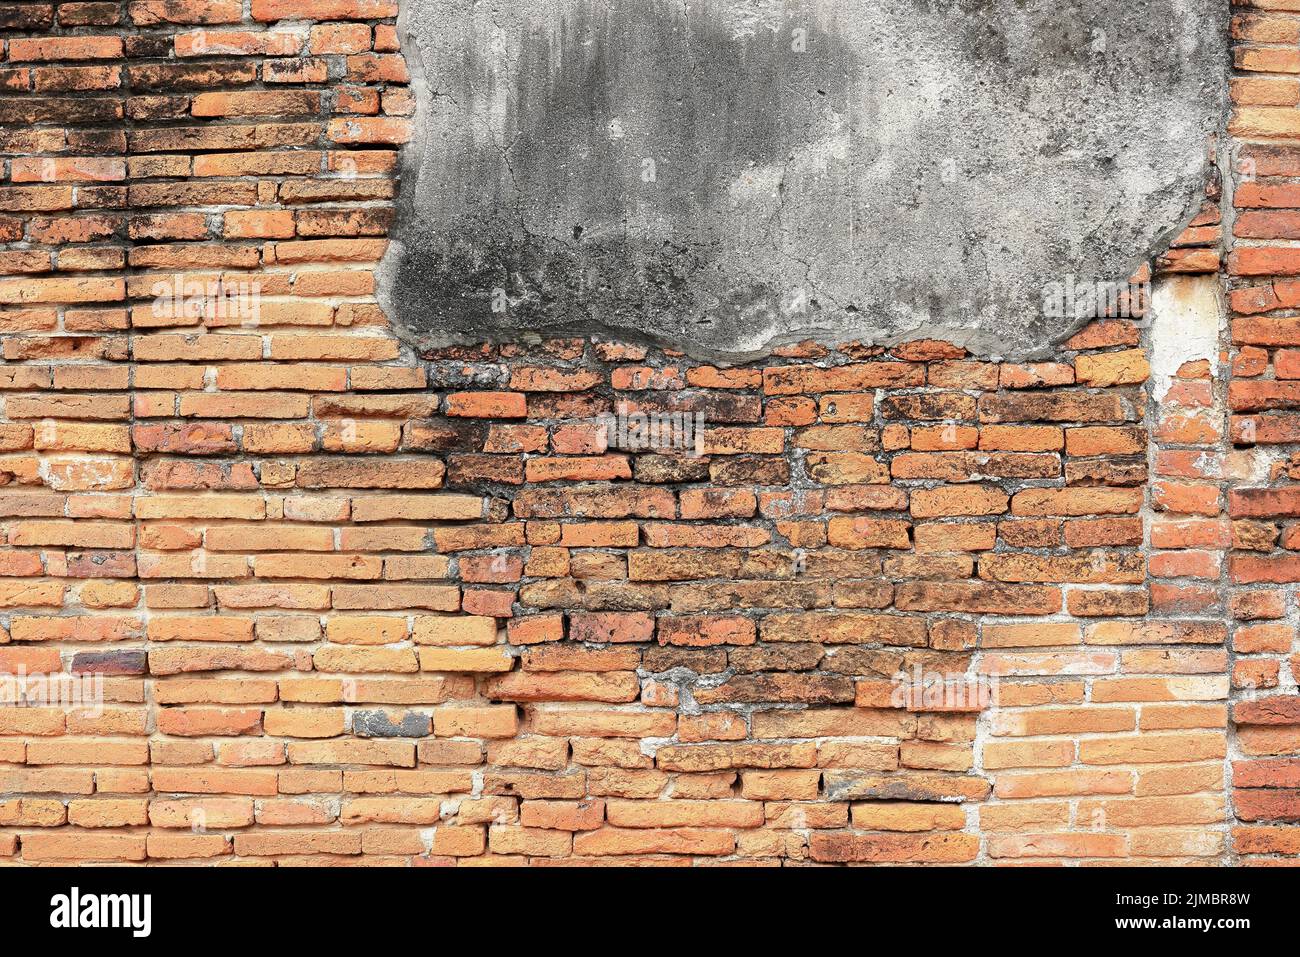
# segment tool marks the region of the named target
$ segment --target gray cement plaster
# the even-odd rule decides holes
[[[404,0],[399,27],[418,102],[415,139],[403,150],[397,226],[381,272],[380,298],[405,337],[420,345],[544,334],[602,334],[651,340],[703,357],[742,360],[802,338],[888,343],[927,336],[957,341],[980,353],[1009,357],[1040,356],[1082,322],[1044,308],[1044,289],[1055,283],[1121,282],[1166,244],[1198,208],[1208,169],[1208,145],[1222,127],[1225,109],[1229,10],[1223,0]]]

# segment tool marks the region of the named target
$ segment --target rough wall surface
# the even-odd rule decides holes
[[[421,345],[532,333],[635,335],[709,358],[755,358],[775,344],[864,338],[884,343],[939,337],[1002,357],[1039,356],[1084,323],[1044,302],[1044,288],[1069,273],[1081,282],[1122,282],[1194,215],[1205,177],[1206,139],[1222,130],[1227,96],[1227,4],[1221,0],[940,0],[692,0],[538,0],[505,6],[466,0],[409,0],[398,26],[418,101],[413,144],[404,155],[401,206],[380,295],[399,327]]]
[[[1259,5],[1238,16],[1229,237],[1222,236],[1215,181],[1201,215],[1160,260],[1147,316],[1099,319],[1039,363],[993,363],[946,343],[787,345],[766,362],[722,368],[635,343],[563,337],[415,353],[400,341],[373,296],[413,108],[390,0],[137,0],[3,5],[1,250],[0,669],[11,675],[102,675],[105,705],[98,713],[42,705],[0,708],[0,850],[15,862],[528,864],[1292,862],[1300,851],[1300,717],[1295,688],[1295,541],[1300,273],[1294,178],[1300,177],[1300,16]],[[608,448],[599,414],[703,412],[699,450]],[[962,673],[997,688],[996,706],[898,692],[900,676]]]

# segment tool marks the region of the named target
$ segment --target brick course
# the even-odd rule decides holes
[[[50,707],[0,708],[0,852],[17,861],[493,864],[1280,862],[1300,854],[1300,717],[1294,677],[1300,407],[1300,252],[1290,245],[1300,171],[1293,46],[1300,17],[1257,3],[1237,16],[1235,207],[1226,261],[1216,182],[1200,215],[1154,266],[1160,275],[1219,275],[1229,286],[1232,323],[1226,364],[1186,363],[1153,403],[1148,325],[1104,316],[1062,344],[1050,361],[1002,364],[942,342],[787,346],[764,362],[722,369],[637,343],[567,338],[414,352],[397,338],[373,296],[413,106],[389,0],[132,0],[0,5],[6,60],[0,70],[0,339],[0,670],[104,675],[105,710],[96,716]],[[608,447],[598,416],[616,412],[703,414],[700,454]],[[998,678],[997,707],[896,696],[896,675],[917,670]]]

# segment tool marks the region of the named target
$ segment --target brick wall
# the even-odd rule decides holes
[[[1231,643],[1233,698],[1232,774],[1233,845],[1242,862],[1294,861],[1300,853],[1300,756],[1300,711],[1297,707],[1296,582],[1300,580],[1295,519],[1300,516],[1298,472],[1300,372],[1295,365],[1300,339],[1300,297],[1296,177],[1300,176],[1299,71],[1300,18],[1281,3],[1261,3],[1234,19],[1239,76],[1232,81],[1236,108],[1229,128],[1239,139],[1233,246],[1227,270],[1232,310],[1229,444],[1243,460],[1227,504],[1232,524],[1230,569],[1226,581],[1233,631]]]
[[[1279,862],[1300,852],[1300,711],[1295,705],[1294,486],[1300,372],[1300,254],[1296,254],[1300,124],[1300,16],[1256,10],[1239,15],[1234,211],[1226,269],[1216,181],[1201,214],[1156,265],[1171,321],[1100,318],[1039,364],[994,363],[940,342],[791,346],[764,363],[719,369],[634,343],[561,339],[414,352],[397,339],[373,296],[412,108],[391,0],[117,0],[0,5],[6,60],[0,67],[0,334],[0,668],[10,673],[103,675],[102,714],[51,707],[0,708],[0,851],[15,860],[342,863],[740,863]],[[702,412],[701,454],[606,447],[599,415]],[[1230,285],[1231,348],[1183,356],[1183,311]],[[967,674],[997,687],[997,706],[899,692],[898,676]]]

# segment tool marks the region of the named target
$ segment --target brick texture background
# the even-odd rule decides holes
[[[373,295],[413,105],[395,32],[396,0],[118,0],[0,4],[5,60],[0,66],[0,670],[105,675],[106,709],[94,717],[53,707],[0,708],[0,853],[13,862],[389,863],[426,865],[620,863],[1291,863],[1300,848],[1300,706],[1295,683],[1300,490],[1300,18],[1281,0],[1235,7],[1233,206],[1226,237],[1214,182],[1200,216],[1155,266],[1157,273],[1217,274],[1232,304],[1221,364],[1186,363],[1160,403],[1150,401],[1150,327],[1103,317],[1038,364],[991,363],[940,342],[787,347],[765,363],[720,369],[631,343],[561,339],[414,353],[396,339]],[[632,411],[700,411],[708,421],[702,456],[606,449],[594,417],[623,403]],[[892,700],[894,673],[919,668],[1000,678],[996,709]],[[258,317],[158,305],[157,291],[181,283],[258,284]]]

